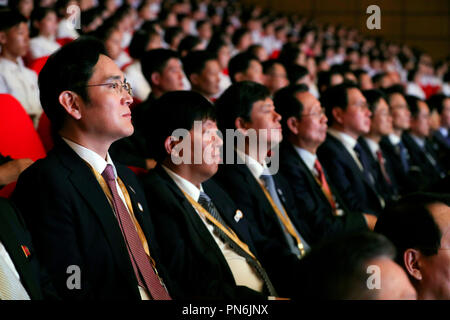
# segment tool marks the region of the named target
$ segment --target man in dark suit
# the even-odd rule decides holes
[[[434,188],[434,186],[440,183],[446,176],[444,169],[437,156],[428,137],[430,133],[429,116],[429,108],[425,102],[414,96],[406,96],[406,100],[411,114],[411,127],[409,131],[403,133],[402,140],[408,150],[410,155],[411,165],[416,166],[419,170],[423,178],[424,190],[428,190]]]
[[[262,299],[266,296],[275,294],[273,286],[254,255],[255,251],[249,233],[246,218],[224,191],[209,178],[215,174],[221,159],[220,152],[222,141],[217,132],[214,109],[208,100],[199,93],[183,91],[177,91],[164,94],[154,105],[154,117],[146,132],[148,147],[154,151],[158,166],[141,179],[151,211],[152,219],[155,225],[155,235],[162,249],[161,259],[169,271],[170,277],[178,282],[183,292],[183,298],[222,299]]]
[[[443,94],[435,94],[428,99],[427,102],[431,109],[432,105],[436,109],[440,116],[440,128],[433,133],[433,141],[437,147],[437,151],[440,162],[444,165],[446,170],[450,172],[450,97],[446,96]]]
[[[226,191],[242,211],[249,222],[254,243],[262,262],[281,295],[289,296],[293,294],[297,285],[295,277],[301,277],[297,271],[299,260],[309,249],[315,240],[307,223],[300,215],[295,206],[295,202],[287,183],[278,171],[279,164],[274,152],[273,157],[267,158],[268,153],[272,152],[279,143],[282,137],[281,133],[280,116],[275,110],[270,94],[267,88],[257,83],[248,81],[244,81],[233,84],[225,91],[216,103],[218,114],[218,122],[221,132],[226,133],[225,137],[224,164],[220,165],[218,172],[214,178]],[[235,146],[234,142],[236,136],[238,142]]]
[[[339,191],[350,210],[376,215],[383,209],[384,202],[376,187],[374,178],[370,172],[370,163],[365,152],[357,141],[361,135],[369,132],[370,126],[370,117],[371,113],[367,106],[366,100],[359,89],[353,83],[344,83],[339,85],[328,88],[322,97],[322,106],[324,106],[329,123],[328,133],[325,142],[319,147],[317,152],[319,160],[326,169],[333,184]]]
[[[151,111],[153,103],[161,96],[167,92],[178,90],[183,90],[183,68],[178,54],[174,51],[167,49],[155,49],[145,52],[141,60],[142,71],[152,90],[147,99],[143,102],[132,109],[132,119],[135,130],[132,136],[123,138],[112,144],[110,154],[119,162],[126,165],[146,169],[152,169],[155,165],[155,161],[152,159],[151,150],[147,150],[145,138],[143,132],[148,124],[148,119],[153,116]]]
[[[144,196],[133,173],[123,166],[112,162],[108,150],[112,142],[133,132],[129,106],[132,102],[129,85],[123,79],[123,74],[111,59],[106,55],[102,44],[91,38],[80,38],[62,48],[49,58],[39,76],[41,101],[54,129],[60,136],[46,158],[36,162],[20,175],[12,198],[22,213],[31,233],[37,253],[52,278],[57,291],[63,299],[118,299],[122,300],[159,299],[171,299],[163,283],[165,283],[171,293],[171,284],[158,259],[159,252]]]
[[[0,275],[0,300],[29,300],[53,299],[57,298],[56,293],[47,274],[41,268],[37,257],[33,249],[30,235],[20,214],[8,200],[0,198]]]
[[[317,158],[316,149],[325,141],[327,126],[327,120],[319,101],[308,92],[307,85],[294,85],[279,90],[274,97],[274,103],[277,111],[282,117],[281,121],[284,139],[280,147],[280,171],[286,179],[294,195],[297,207],[308,220],[309,225],[314,232],[321,240],[344,233],[367,229],[366,219],[362,213],[348,210],[321,165]],[[376,221],[375,217],[367,216],[367,221]]]

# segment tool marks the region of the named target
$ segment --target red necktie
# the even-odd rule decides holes
[[[384,159],[381,150],[377,150],[376,153],[378,161],[378,162],[380,166],[381,171],[384,178],[389,185],[391,184],[391,181],[385,167],[384,163]]]
[[[119,195],[116,186],[116,180],[113,168],[110,164],[108,164],[102,174],[112,194],[114,210],[115,210],[118,222],[126,242],[129,255],[139,286],[147,289],[154,300],[172,300],[165,288],[160,281],[151,264],[149,258],[146,254],[141,241],[129,213]]]
[[[318,174],[318,181],[324,193],[330,204],[333,209],[334,212],[336,212],[336,204],[329,186],[327,182],[321,165],[319,161],[316,159],[314,166]]]

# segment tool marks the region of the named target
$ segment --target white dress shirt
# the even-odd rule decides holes
[[[345,133],[336,130],[332,128],[328,128],[328,133],[330,134],[341,142],[352,157],[360,169],[362,171],[363,171],[363,167],[354,149],[357,143],[357,140]]]
[[[42,112],[39,96],[38,79],[36,73],[24,66],[22,58],[18,58],[16,62],[0,57],[0,93],[5,93],[14,96],[21,104],[25,110],[32,118],[36,128],[40,116]]]
[[[79,34],[74,27],[72,22],[67,19],[64,18],[59,22],[57,32],[57,37],[58,39],[65,38],[77,39],[79,36]]]
[[[364,139],[366,142],[374,159],[378,159],[377,153],[380,149],[380,147],[378,143],[371,139],[364,137]]]
[[[142,101],[146,100],[150,93],[151,89],[149,85],[142,72],[140,60],[137,60],[124,69],[124,74],[125,78],[130,84],[132,88],[133,96]]]
[[[314,167],[317,159],[317,155],[310,152],[304,149],[297,146],[293,145],[296,151],[304,162],[309,170],[316,176],[319,175]]]
[[[39,37],[35,37],[30,40],[30,49],[31,55],[33,59],[37,59],[43,57],[49,56],[59,49],[62,46],[52,38],[48,38],[43,36],[37,36]]]
[[[258,292],[262,292],[264,284],[263,280],[258,276],[256,272],[249,264],[244,257],[239,255],[227,244],[220,239],[214,232],[214,227],[208,221],[206,217],[194,207],[194,209],[198,214],[223,254],[232,273],[235,280],[236,284],[248,287]],[[192,198],[198,202],[201,192],[205,192],[200,184],[200,189],[189,181],[183,178],[162,164],[163,168],[173,180],[177,186]]]

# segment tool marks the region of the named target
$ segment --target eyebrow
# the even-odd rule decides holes
[[[121,81],[122,77],[123,76],[117,75],[112,75],[114,76],[110,76],[103,81],[117,80]],[[126,81],[126,79],[123,80]]]

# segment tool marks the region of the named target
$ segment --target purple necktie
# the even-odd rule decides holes
[[[116,186],[116,180],[113,168],[110,164],[108,164],[102,174],[112,194],[114,210],[127,246],[128,251],[139,286],[147,288],[151,296],[155,300],[172,300],[165,288],[161,283],[152,266],[149,258],[145,252],[143,246],[130,215],[123,202],[120,198]]]

